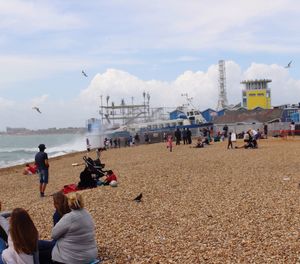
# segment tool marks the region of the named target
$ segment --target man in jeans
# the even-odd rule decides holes
[[[40,196],[43,197],[44,197],[44,193],[47,185],[48,183],[48,170],[49,168],[48,157],[47,153],[44,152],[46,148],[47,147],[43,144],[40,144],[38,147],[40,151],[35,155],[35,162],[37,166],[39,172],[40,178]]]

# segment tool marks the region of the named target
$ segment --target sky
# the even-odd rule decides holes
[[[226,86],[228,103],[235,104],[241,102],[242,88],[241,81],[252,79],[270,79],[271,96],[272,106],[300,102],[300,29],[299,25],[300,1],[296,0],[156,0],[149,1],[141,0],[91,0],[87,1],[67,0],[0,0],[0,131],[5,131],[6,127],[24,127],[30,129],[40,129],[52,127],[84,127],[87,119],[93,117],[99,118],[100,96],[110,96],[110,103],[120,104],[123,98],[128,105],[133,101],[138,104],[143,102],[143,92],[149,92],[151,106],[176,107],[187,102],[181,94],[186,93],[193,98],[193,105],[201,110],[208,108],[216,108],[218,99],[218,60],[226,60]],[[39,107],[42,114],[32,109],[33,105]],[[284,67],[292,60],[291,68]],[[82,69],[89,77],[82,76]]]

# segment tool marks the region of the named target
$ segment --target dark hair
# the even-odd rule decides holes
[[[46,148],[45,144],[40,144],[38,147],[40,150],[41,151],[45,150]]]
[[[53,199],[54,205],[56,209],[60,216],[62,216],[70,212],[71,211],[68,204],[68,199],[61,191],[53,194]]]
[[[113,173],[113,171],[112,170],[108,170],[107,173],[108,175],[112,175]]]
[[[28,254],[32,254],[37,251],[38,232],[31,218],[26,210],[21,208],[17,208],[12,211],[10,222],[10,233],[13,243],[15,251],[19,254],[22,253]]]

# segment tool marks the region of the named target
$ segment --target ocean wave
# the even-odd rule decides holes
[[[4,147],[0,148],[0,168],[3,168],[33,162],[35,154],[39,151],[37,147],[32,148],[28,147],[12,146],[14,147]],[[55,145],[46,144],[47,150],[46,148],[46,152],[49,158],[66,155],[66,154],[84,150],[86,148],[85,141],[85,137],[77,137],[72,140],[66,143]]]
[[[0,152],[12,153],[16,152],[20,152],[33,153],[37,152],[37,148],[33,148],[17,147],[8,147],[6,148],[1,148]]]

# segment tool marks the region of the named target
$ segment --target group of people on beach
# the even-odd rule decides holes
[[[190,129],[188,128],[183,128],[181,132],[179,128],[177,128],[174,134],[176,141],[176,145],[180,145],[182,139],[184,145],[187,144],[192,144],[192,133]]]
[[[84,202],[82,196],[78,193],[72,193],[67,197],[62,192],[58,192],[53,195],[54,210],[53,217],[53,226],[51,234],[52,240],[40,240],[38,231],[27,210],[20,208],[15,208],[8,216],[9,220],[0,214],[0,264],[48,264],[52,263],[63,264],[77,264],[98,263],[97,257],[98,255],[97,245],[95,237],[95,227],[94,222],[90,214],[84,207]]]
[[[77,189],[93,188],[99,186],[105,185],[109,185],[113,187],[117,187],[118,183],[117,181],[117,177],[113,171],[111,170],[104,170],[105,164],[101,162],[101,154],[102,152],[107,150],[105,147],[103,148],[97,148],[96,151],[96,159],[92,159],[91,156],[91,150],[88,150],[87,154],[83,157],[84,163],[85,161],[85,166],[84,170],[80,173],[80,181],[77,186]]]
[[[87,152],[85,168],[80,174],[80,180],[78,184],[70,184],[75,186],[74,191],[81,189],[90,188],[103,185],[109,185],[113,187],[117,187],[117,177],[112,170],[102,170],[106,164],[102,164],[100,160],[100,156],[102,151],[106,150],[106,148],[96,148],[96,159],[94,160],[89,157],[91,151],[88,147]],[[32,165],[26,164],[23,174],[27,175],[38,174],[39,176],[39,185],[40,197],[45,197],[45,192],[47,185],[49,181],[49,167],[48,154],[45,152],[46,148],[45,144],[38,145],[39,151],[35,156],[35,163]],[[94,172],[96,172],[96,177],[93,177]],[[80,164],[75,163],[76,166]]]
[[[253,129],[249,129],[246,133],[243,133],[243,138],[244,144],[241,146],[235,146],[236,149],[244,148],[247,149],[253,149],[258,148],[258,141],[261,137],[261,134],[258,128],[258,130]],[[229,132],[228,137],[228,142],[227,149],[234,149],[233,142],[236,142],[236,134],[233,132]]]

